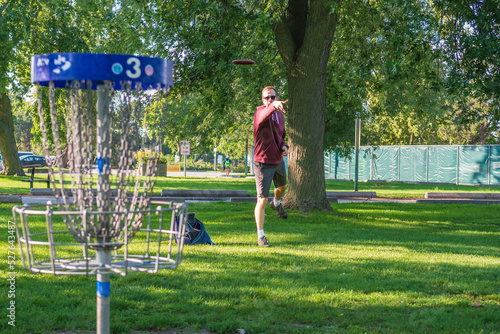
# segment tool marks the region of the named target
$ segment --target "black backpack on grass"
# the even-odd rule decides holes
[[[194,217],[196,213],[188,213],[186,221],[186,230],[184,236],[184,245],[207,244],[213,244],[206,230],[204,225],[201,221]],[[179,231],[179,216],[177,216],[174,223],[174,231]],[[179,243],[180,237],[176,235],[176,242]]]

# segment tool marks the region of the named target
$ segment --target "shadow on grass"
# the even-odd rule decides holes
[[[280,220],[271,210],[267,209],[265,228],[267,236],[276,243],[276,237],[271,234],[287,235],[287,238],[278,238],[280,246],[297,247],[301,245],[311,245],[318,244],[399,247],[420,252],[443,253],[500,257],[498,242],[500,235],[500,217],[498,213],[499,206],[455,205],[441,205],[386,203],[354,203],[350,204],[335,204],[333,213],[319,212],[304,213],[295,211],[289,212],[288,220]],[[220,203],[215,206],[203,202],[190,205],[191,209],[198,212],[196,217],[203,221],[214,242],[221,245],[252,245],[256,242],[253,204],[234,204]],[[248,235],[243,241],[238,237]],[[232,242],[236,238],[239,242]]]
[[[125,277],[113,276],[111,286],[111,314],[112,332],[127,333],[133,330],[151,331],[176,328],[197,330],[203,328],[215,333],[233,333],[241,327],[248,333],[321,333],[374,331],[383,333],[476,332],[494,333],[500,331],[500,267],[498,242],[499,224],[495,208],[483,208],[477,213],[473,207],[412,205],[369,203],[336,205],[333,213],[312,213],[290,212],[289,220],[280,220],[268,212],[266,220],[266,233],[274,247],[267,249],[257,248],[253,204],[201,203],[190,207],[205,224],[215,246],[202,245],[185,248],[183,264],[175,271],[163,271],[154,275],[133,273]],[[16,285],[17,332],[50,332],[56,330],[94,330],[96,320],[95,297],[95,277],[32,275],[21,269]]]
[[[499,313],[499,300],[493,297],[495,281],[487,281],[479,288],[475,283],[478,277],[491,277],[493,268],[479,270],[476,277],[467,277],[461,274],[462,268],[452,265],[439,265],[431,275],[425,264],[412,264],[396,261],[365,260],[361,263],[336,263],[325,260],[303,260],[299,256],[285,255],[247,257],[227,254],[214,256],[191,256],[185,260],[190,263],[175,271],[163,272],[156,275],[132,274],[126,277],[112,276],[111,319],[113,332],[127,333],[132,330],[151,330],[180,328],[205,329],[218,333],[232,333],[239,327],[250,333],[322,333],[331,330],[346,330],[355,326],[364,331],[370,328],[386,332],[406,332],[418,333],[443,331],[448,332],[483,330],[490,333],[498,329]],[[18,329],[22,332],[38,332],[58,330],[92,330],[95,325],[95,278],[38,276],[25,274],[18,282]],[[478,300],[483,306],[476,308],[472,305]],[[397,272],[388,268],[398,267]]]

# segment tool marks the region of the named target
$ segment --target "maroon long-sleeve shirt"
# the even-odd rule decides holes
[[[271,104],[267,106],[263,105],[257,108],[254,117],[254,139],[255,143],[254,156],[254,161],[262,163],[277,164],[281,163],[283,161],[282,148],[284,146],[288,147],[284,139],[286,135],[284,115]]]

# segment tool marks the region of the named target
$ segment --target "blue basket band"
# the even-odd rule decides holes
[[[106,297],[110,297],[110,282],[101,282],[97,281],[96,286],[96,292],[98,296]]]

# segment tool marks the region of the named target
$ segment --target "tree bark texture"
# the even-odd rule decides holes
[[[6,93],[0,93],[0,152],[2,156],[3,164],[3,169],[0,173],[6,175],[13,175],[24,176],[25,174],[20,163],[14,133],[14,126],[13,117],[10,100]]]
[[[324,138],[326,114],[326,70],[334,32],[336,27],[338,10],[332,11],[331,1],[323,0],[291,0],[284,17],[273,27],[278,48],[286,66],[287,71],[289,103],[288,108],[288,143],[290,147],[288,159],[289,185],[288,192],[285,197],[284,204],[287,208],[297,208],[303,210],[308,210],[314,208],[332,210],[327,198],[324,171]],[[336,4],[340,7],[340,0]]]

